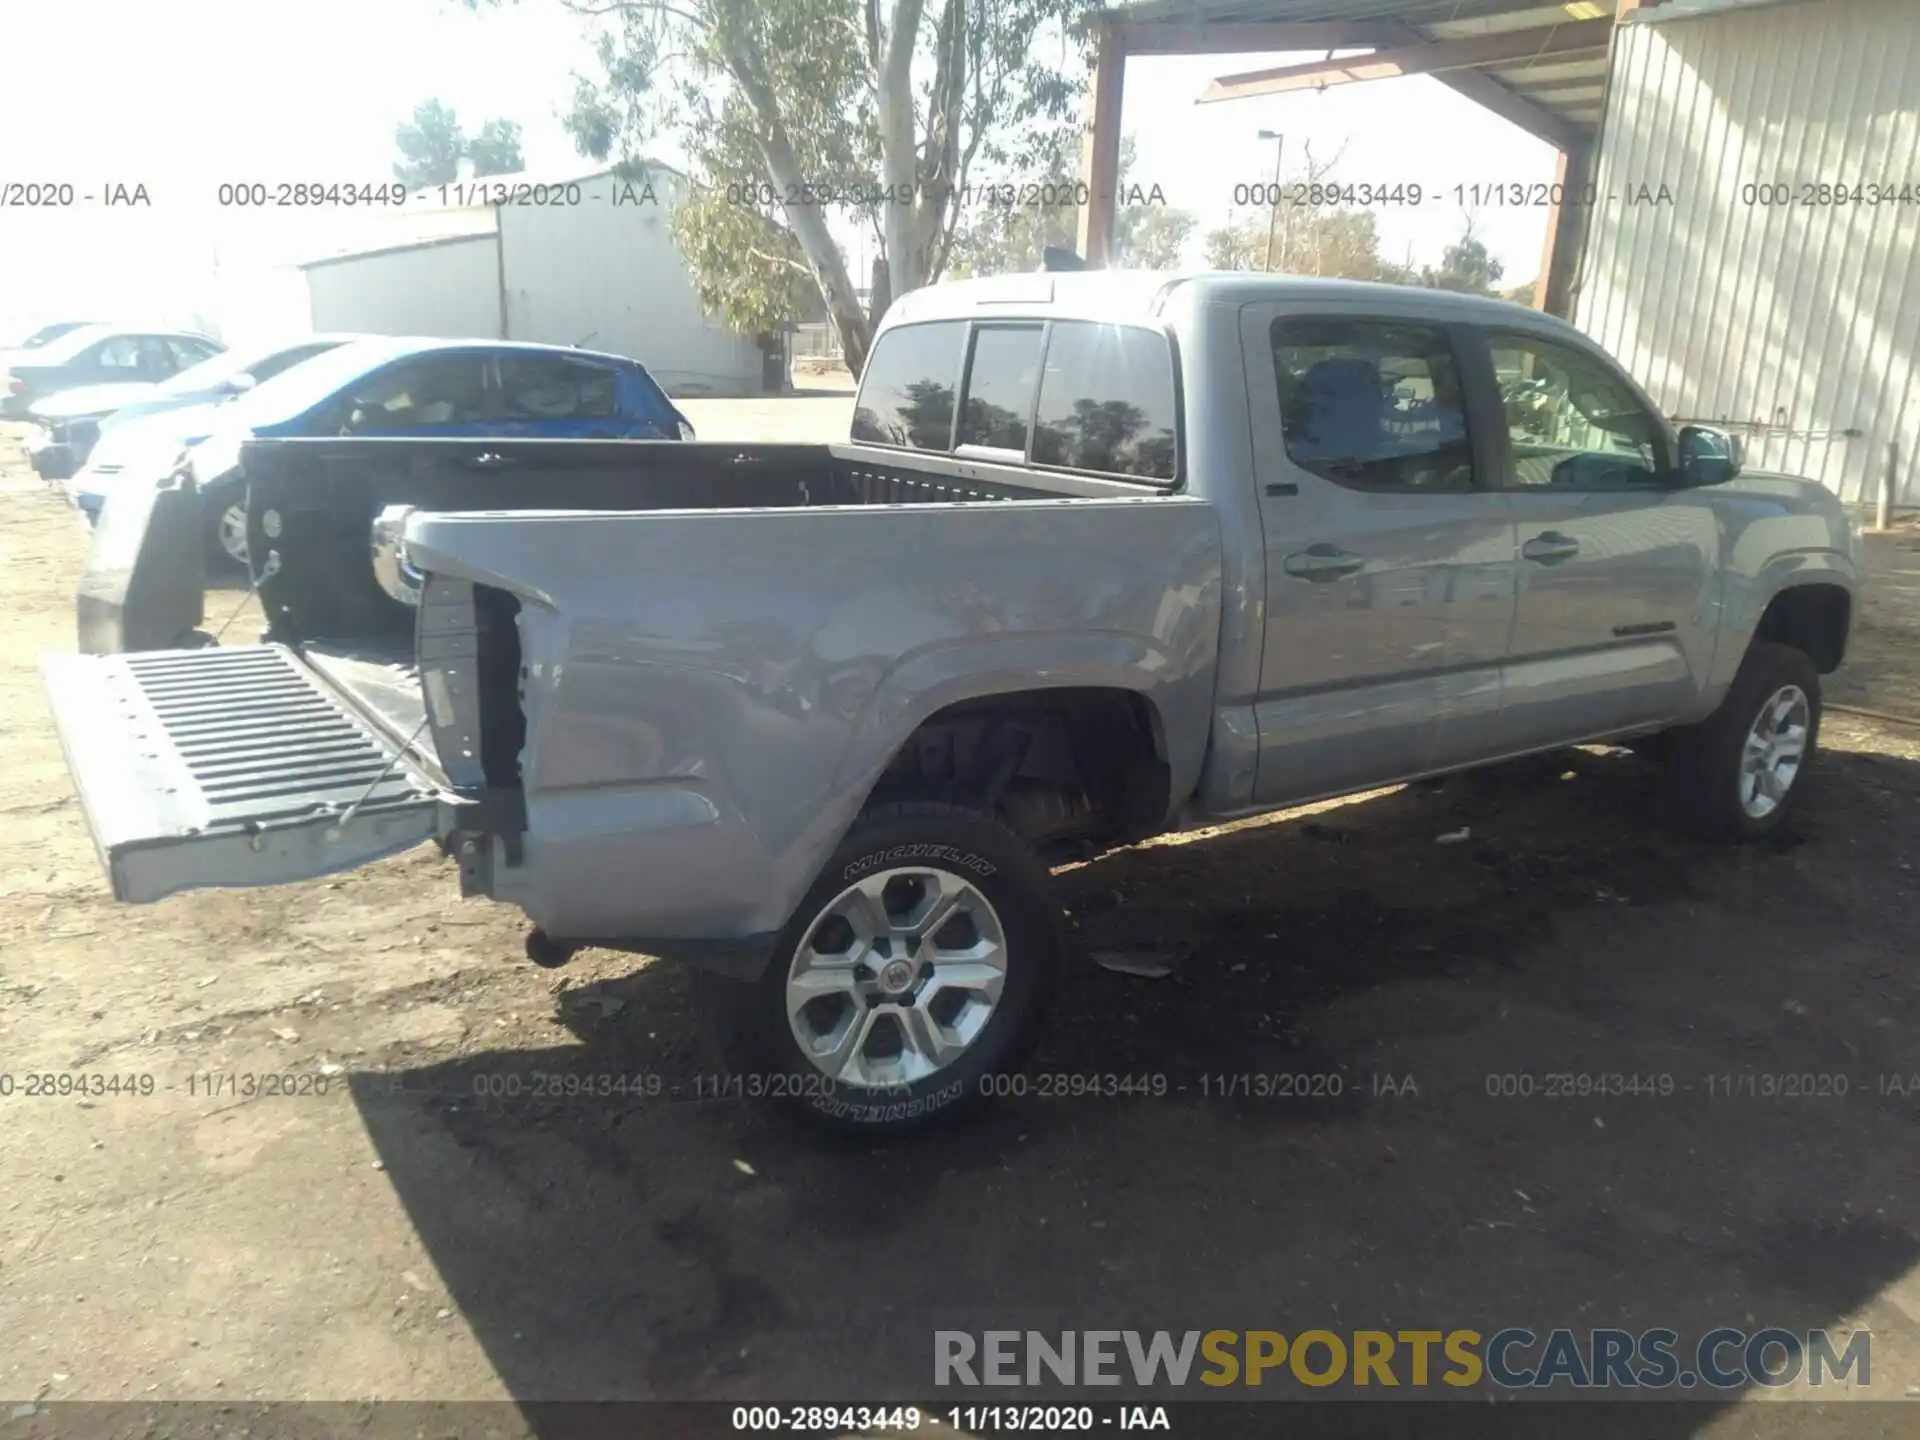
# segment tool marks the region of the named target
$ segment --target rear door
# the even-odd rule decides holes
[[[1245,308],[1242,329],[1266,555],[1265,634],[1257,715],[1260,749],[1255,799],[1268,804],[1387,782],[1478,757],[1500,700],[1500,673],[1513,612],[1513,528],[1501,496],[1488,484],[1493,452],[1468,413],[1460,355],[1473,339],[1457,327],[1358,308],[1329,307],[1304,315],[1273,304]]]
[[[53,656],[42,662],[46,689],[75,787],[117,900],[145,903],[191,887],[276,885],[326,874],[411,847],[434,834],[438,791],[427,771],[282,645],[121,654]]]
[[[1505,750],[1538,749],[1674,719],[1690,704],[1710,669],[1716,633],[1719,524],[1703,491],[1672,486],[1672,440],[1664,420],[1637,387],[1600,352],[1583,342],[1513,330],[1486,333],[1501,417],[1499,475],[1517,534],[1518,599],[1503,686],[1505,700],[1496,731]]]

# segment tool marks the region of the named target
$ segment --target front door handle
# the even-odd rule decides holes
[[[1578,554],[1580,548],[1577,541],[1558,532],[1548,531],[1528,541],[1522,546],[1521,553],[1524,558],[1545,565],[1560,563]]]
[[[1313,582],[1325,582],[1349,576],[1364,568],[1365,558],[1328,544],[1314,544],[1306,550],[1286,556],[1283,565],[1287,574]]]

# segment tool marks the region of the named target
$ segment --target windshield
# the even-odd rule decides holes
[[[247,428],[281,423],[307,411],[363,375],[411,348],[390,342],[350,342],[298,364],[238,398],[225,408],[222,429],[229,422]]]
[[[179,372],[157,386],[158,393],[168,395],[188,394],[213,388],[235,375],[242,373],[280,352],[276,350],[247,352],[226,351]]]
[[[158,393],[171,396],[192,394],[217,388],[233,377],[245,373],[252,373],[259,386],[304,362],[338,347],[343,341],[310,339],[295,344],[229,351],[213,356],[159,384]]]
[[[83,322],[58,322],[41,327],[23,340],[18,348],[25,349],[38,349],[65,335],[92,323]]]
[[[122,332],[104,326],[85,325],[75,327],[36,347],[35,363],[49,365],[65,363],[96,342]]]

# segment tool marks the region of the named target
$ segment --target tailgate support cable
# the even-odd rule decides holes
[[[256,594],[262,585],[277,575],[280,568],[280,556],[277,550],[269,551],[268,559],[257,578],[253,578],[240,603],[214,635],[213,639],[216,644],[248,603]]]
[[[423,731],[427,728],[430,717],[424,717],[402,747],[392,753],[385,765],[358,798],[353,801],[330,829],[333,835],[338,835],[356,816],[364,804],[393,771],[404,755],[410,752]]]

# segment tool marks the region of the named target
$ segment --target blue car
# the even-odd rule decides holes
[[[163,482],[184,456],[203,499],[210,559],[243,566],[247,559],[245,496],[239,465],[240,448],[248,439],[349,436],[693,439],[693,429],[642,365],[632,359],[563,347],[501,342],[379,337],[352,341],[299,364],[224,405],[197,407],[134,420],[104,436],[73,490],[76,504],[93,519],[119,488]]]

